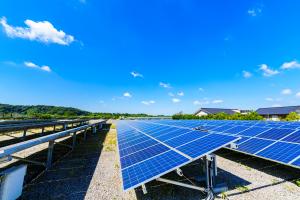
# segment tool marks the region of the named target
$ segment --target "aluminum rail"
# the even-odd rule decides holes
[[[101,125],[107,122],[104,120],[87,125],[84,125],[79,127],[64,131],[45,136],[23,142],[22,142],[4,147],[0,148],[0,159],[3,158],[10,156],[13,154],[21,151],[35,146],[44,143],[54,141],[54,140],[68,136],[79,131],[85,130],[89,128],[93,128],[95,129],[98,126],[103,126]],[[95,131],[93,129],[93,131],[94,133]]]
[[[14,131],[30,129],[45,127],[54,126],[58,126],[63,125],[63,126],[71,124],[81,123],[83,124],[88,122],[88,120],[72,120],[70,121],[56,121],[52,122],[38,123],[31,123],[19,124],[15,124],[9,125],[9,124],[1,126],[0,127],[0,133],[3,132]]]
[[[3,120],[5,121],[0,121],[0,126],[5,125],[11,125],[18,124],[33,123],[38,123],[49,122],[58,121],[56,120]]]

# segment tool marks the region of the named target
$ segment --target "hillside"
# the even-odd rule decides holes
[[[0,104],[0,117],[3,118],[8,118],[15,117],[13,118],[24,117],[38,117],[44,118],[59,117],[86,116],[90,114],[90,112],[84,111],[76,108],[68,107],[55,106],[37,105],[18,105]]]

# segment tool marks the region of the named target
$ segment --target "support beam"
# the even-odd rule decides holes
[[[167,179],[163,178],[157,178],[156,180],[160,182],[162,182],[175,185],[188,188],[204,192],[208,191],[206,189],[201,187],[187,184],[180,182]]]
[[[49,169],[50,168],[52,164],[52,160],[54,145],[54,140],[50,141],[49,140],[48,150],[48,154],[47,158],[46,169]]]
[[[23,133],[22,140],[25,140],[27,132],[27,129],[24,129]]]
[[[92,127],[93,133],[94,134],[96,134],[97,130],[96,131],[96,126],[94,126]]]
[[[66,122],[63,126],[63,129],[66,130],[67,130],[67,126]]]
[[[33,163],[31,164],[46,166],[46,164],[42,162],[32,160],[24,158],[23,158],[16,156],[11,156],[11,158],[23,161],[29,163]]]
[[[45,127],[42,127],[41,135],[44,135],[45,129]]]
[[[84,140],[86,140],[87,136],[87,129],[85,129],[84,132]]]

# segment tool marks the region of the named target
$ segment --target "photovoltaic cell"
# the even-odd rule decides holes
[[[138,186],[142,183],[146,181],[150,181],[161,175],[166,173],[167,172],[177,168],[179,166],[189,161],[187,158],[173,151],[168,151],[158,156],[148,159],[137,165],[132,166],[122,170],[123,185],[123,189],[126,190]]]
[[[152,139],[148,139],[150,140],[147,140],[143,142],[136,144],[127,148],[124,148],[119,151],[120,153],[120,157],[124,157],[125,156],[141,150],[147,148],[156,144],[160,144],[158,142]]]
[[[239,133],[238,135],[253,137],[254,136],[262,133],[270,129],[270,128],[255,127],[251,127],[253,128],[250,128],[246,130]]]
[[[252,154],[253,154],[262,149],[275,142],[273,141],[261,139],[253,138],[239,145],[237,150]]]
[[[121,167],[124,168],[125,168],[132,165],[159,154],[169,150],[171,150],[165,146],[161,144],[158,144],[137,152],[124,157],[121,157]]]
[[[278,142],[260,152],[257,155],[264,157],[281,162],[286,163],[288,163],[300,155],[300,145],[296,144],[285,143],[281,142]]]
[[[300,130],[283,139],[283,141],[291,142],[298,143],[300,144]]]
[[[299,159],[293,162],[292,165],[299,166],[300,168],[300,157]]]
[[[208,135],[208,133],[206,133],[198,131],[191,131],[191,132],[184,134],[180,136],[174,138],[170,140],[165,141],[164,143],[165,143],[170,146],[175,148],[176,147],[180,146],[187,143],[200,138],[204,136]]]
[[[256,136],[256,137],[268,139],[278,140],[286,136],[295,131],[296,130],[290,129],[284,129],[276,128],[272,128],[272,129],[265,132]]]
[[[207,136],[206,136],[195,141],[189,143],[178,148],[177,149],[187,155],[188,155],[193,158],[196,158],[202,155],[211,151],[215,151],[216,149],[217,148],[223,145],[231,142],[238,139],[238,138],[231,136],[215,134],[211,134]]]

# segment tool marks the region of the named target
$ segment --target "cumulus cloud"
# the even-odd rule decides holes
[[[292,94],[292,90],[287,88],[288,89],[283,89],[281,92],[282,95],[288,95]]]
[[[244,78],[248,78],[252,77],[252,73],[249,72],[244,70],[243,72],[243,76]]]
[[[247,12],[249,16],[254,17],[255,17],[262,13],[262,8],[251,8],[253,9],[249,9]]]
[[[31,68],[37,69],[48,72],[51,72],[51,68],[49,66],[43,65],[45,66],[40,66],[34,63],[29,61],[25,61],[24,64],[26,67]]]
[[[218,100],[213,100],[212,103],[215,104],[219,104],[225,102],[223,100],[217,99]]]
[[[285,70],[290,69],[300,68],[300,63],[298,61],[294,60],[295,61],[287,62],[286,62],[281,65],[281,69]]]
[[[172,92],[169,92],[168,95],[172,97],[175,96]]]
[[[274,101],[274,99],[270,97],[265,98],[266,101],[270,101],[270,102]]]
[[[264,76],[268,77],[273,76],[280,73],[279,72],[278,70],[274,70],[268,67],[269,66],[265,64],[261,64],[259,69],[262,71]]]
[[[297,94],[296,92],[296,97],[300,98],[300,92],[298,92]]]
[[[171,88],[171,85],[168,83],[160,82],[159,85],[164,88]]]
[[[133,96],[128,92],[126,92],[122,95],[125,97],[131,98]]]
[[[197,100],[196,100],[192,103],[195,105],[206,105],[210,103],[208,100],[201,101]]]
[[[173,98],[172,101],[173,103],[177,103],[181,102],[181,100],[177,98]]]
[[[137,72],[131,72],[130,74],[135,78],[137,78],[138,77],[143,78],[143,75]]]
[[[46,21],[38,21],[36,22],[32,20],[27,19],[24,23],[28,26],[26,27],[16,27],[12,26],[7,23],[7,19],[3,16],[0,20],[0,24],[3,26],[4,30],[8,37],[15,38],[20,38],[27,39],[33,41],[37,41],[48,44],[49,43],[54,43],[62,45],[68,45],[74,41],[74,36],[70,35],[67,35],[64,31],[60,30],[57,30],[50,22]]]
[[[149,100],[151,101],[142,101],[141,103],[145,105],[148,105],[155,104],[155,101],[153,100]]]
[[[184,92],[180,91],[182,92],[178,92],[177,95],[180,96],[184,96]]]

